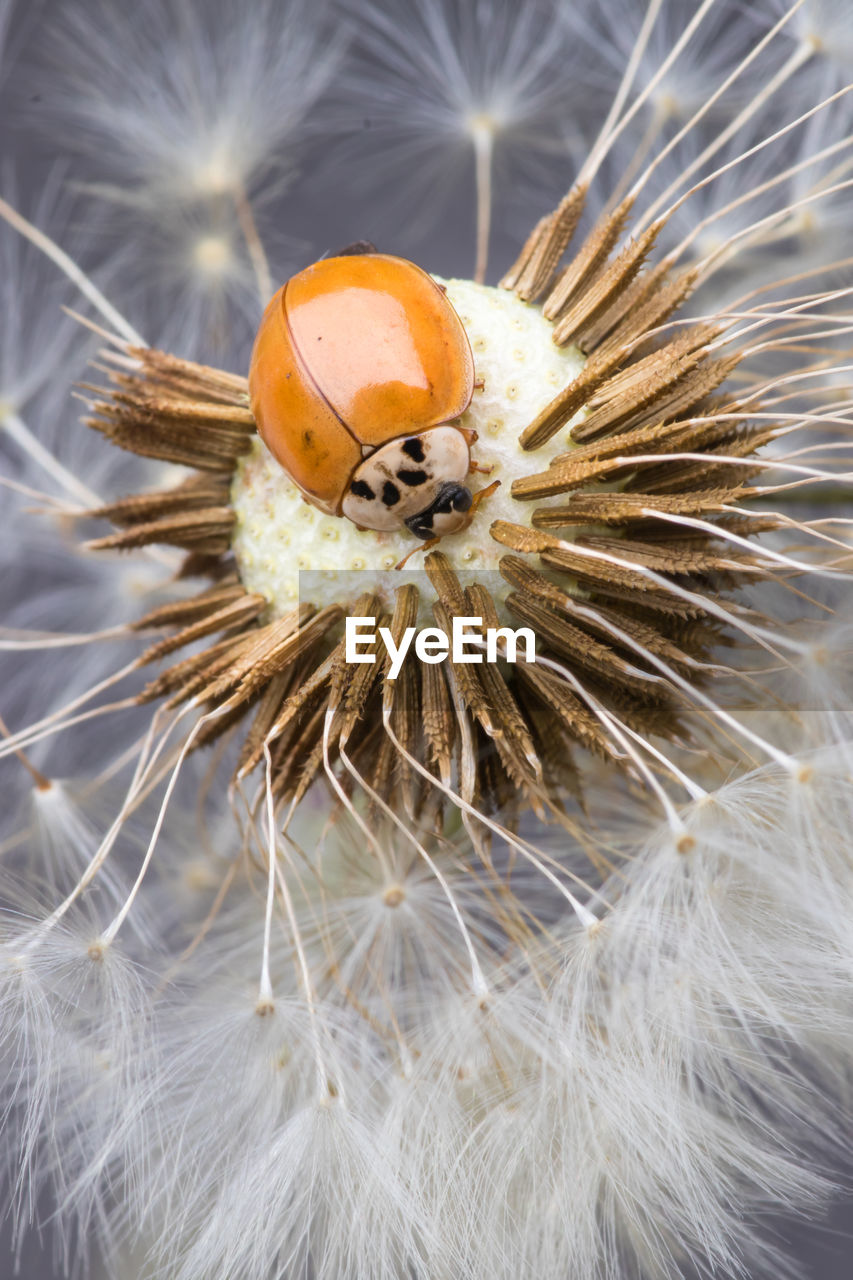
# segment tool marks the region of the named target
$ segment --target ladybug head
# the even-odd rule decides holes
[[[472,506],[473,499],[470,490],[456,482],[447,481],[442,483],[433,502],[426,508],[405,520],[405,524],[415,536],[425,541],[458,531],[467,525],[470,518],[468,514]]]

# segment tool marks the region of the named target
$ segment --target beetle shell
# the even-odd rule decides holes
[[[403,522],[402,506],[395,515],[390,507],[368,501],[360,515],[350,514],[352,481],[378,448],[427,432],[461,415],[471,401],[474,379],[473,357],[463,325],[441,289],[422,269],[403,259],[378,253],[324,259],[291,278],[269,302],[255,342],[248,378],[251,404],[261,438],[310,503],[331,514],[348,516],[366,527],[399,528]],[[464,447],[467,469],[468,445],[460,431],[448,427],[461,439],[450,451],[454,459]],[[432,469],[445,445],[437,438],[429,447]],[[388,454],[381,463],[393,471],[397,455]],[[384,521],[391,515],[393,523],[370,524],[371,511]],[[460,463],[454,460],[454,474],[440,479],[456,479]],[[430,492],[424,492],[422,506],[429,506]]]
[[[356,470],[342,504],[342,513],[358,525],[375,530],[396,530],[409,518],[428,508],[435,500],[443,483],[450,481],[461,483],[467,478],[470,465],[470,453],[467,441],[459,430],[451,426],[439,426],[415,435],[392,441],[372,452]]]

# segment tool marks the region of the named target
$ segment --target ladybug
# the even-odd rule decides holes
[[[254,344],[249,373],[250,401],[260,436],[308,502],[328,514],[347,518],[363,529],[390,531],[407,527],[417,538],[432,540],[467,526],[483,493],[474,498],[464,482],[472,471],[485,469],[472,462],[470,450],[477,433],[452,424],[469,406],[475,385],[473,357],[464,327],[442,288],[421,268],[402,258],[375,252],[344,253],[315,263],[289,279],[268,304]]]

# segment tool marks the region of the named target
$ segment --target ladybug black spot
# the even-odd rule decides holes
[[[427,479],[427,472],[423,470],[405,469],[399,469],[396,474],[398,479],[408,486],[412,487],[424,484]]]
[[[352,482],[350,489],[352,493],[357,497],[369,500],[375,499],[375,494],[370,485],[363,480],[359,479]]]
[[[389,507],[393,506],[400,500],[400,490],[390,481],[385,481],[382,494],[382,500],[385,505]]]
[[[425,456],[423,442],[415,436],[402,442],[401,448],[404,453],[415,462],[422,462]]]

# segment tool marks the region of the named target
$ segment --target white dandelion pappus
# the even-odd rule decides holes
[[[102,662],[87,637],[94,616],[114,647],[114,657],[133,657],[119,630],[136,611],[139,599],[164,594],[164,568],[170,558],[161,552],[137,554],[107,573],[76,539],[67,539],[65,532],[82,510],[136,483],[150,483],[164,468],[107,451],[87,434],[74,429],[72,387],[94,351],[90,333],[62,316],[62,307],[82,305],[78,291],[61,280],[39,246],[28,243],[5,223],[0,229],[0,253],[4,266],[0,287],[0,455],[3,459],[4,536],[0,542],[0,562],[5,590],[0,649],[5,694],[0,715],[20,724],[90,688],[103,674]],[[56,188],[61,178],[54,174],[45,184],[33,216],[38,238],[46,229],[75,222],[80,208]],[[43,663],[38,656],[41,633],[46,630],[80,634],[73,667]],[[32,636],[22,649],[9,647],[7,633],[21,629]],[[51,767],[76,768],[61,748]],[[88,234],[76,237],[76,248],[83,253],[92,248]],[[37,576],[42,584],[36,599],[29,598],[28,586]],[[16,185],[7,171],[4,194],[14,197]],[[93,765],[99,750],[93,738],[89,762]],[[13,817],[15,805],[6,805],[4,823]]]
[[[67,286],[57,287],[56,272],[37,250],[6,225],[0,232],[0,337],[0,440],[10,461],[19,464],[22,483],[32,479],[26,463],[41,469],[40,482],[49,481],[52,496],[78,502],[88,501],[90,493],[74,472],[85,469],[79,450],[81,443],[47,437],[48,448],[40,438],[65,406],[68,385],[86,357],[87,334],[56,321],[62,304],[79,300]],[[62,200],[57,180],[47,183],[32,217],[36,225],[63,225],[69,216],[68,200]],[[14,203],[17,188],[8,165],[4,174],[3,191]],[[66,452],[71,444],[73,450],[65,467],[55,454]],[[36,428],[25,421],[35,413]]]
[[[827,82],[848,83],[853,62],[853,44],[843,7],[832,4],[830,0],[805,0],[792,25],[791,35],[804,47],[810,48]],[[774,0],[771,11],[781,12],[783,8],[782,0]]]
[[[512,201],[513,181],[553,199],[571,171],[571,156],[580,154],[584,137],[570,89],[579,71],[572,45],[563,38],[554,4],[519,5],[507,0],[477,0],[462,6],[451,0],[421,0],[401,7],[385,0],[346,3],[343,10],[352,14],[357,59],[345,63],[340,86],[342,125],[348,132],[346,164],[354,184],[365,181],[389,193],[394,206],[404,205],[409,237],[435,212],[436,199],[456,200],[472,181],[476,191],[476,260],[472,277],[485,280],[493,213],[497,202]]]
[[[325,6],[292,0],[285,5],[259,0],[247,7],[232,0],[198,3],[150,3],[142,10],[109,4],[62,3],[32,73],[42,92],[42,121],[57,130],[79,157],[76,180],[109,215],[115,246],[134,245],[134,254],[126,257],[121,287],[137,292],[130,305],[148,331],[156,331],[185,351],[233,351],[238,341],[248,342],[249,331],[274,288],[256,219],[293,181],[313,126],[313,109],[336,72],[342,49],[342,27],[326,18]],[[295,242],[282,233],[278,210],[266,229],[274,247],[292,256]],[[142,252],[149,266],[146,282],[133,273]]]
[[[292,0],[283,7],[260,0],[249,8],[218,0],[212,5],[185,4],[179,12],[167,5],[151,3],[136,13],[105,4],[93,8],[75,4],[64,5],[54,34],[60,77],[49,106],[63,114],[68,141],[80,150],[92,169],[122,180],[101,193],[122,203],[138,201],[155,211],[168,204],[255,191],[272,174],[286,172],[287,148],[307,126],[311,108],[334,72],[341,44],[323,28],[323,7]]]
[[[818,590],[831,602],[848,584],[846,523],[832,506],[814,522],[747,539],[768,508],[723,502],[714,531],[728,559],[708,570],[710,597],[691,578],[641,565],[646,590],[675,619],[666,637],[581,589],[571,596],[572,621],[619,645],[621,674],[647,688],[680,692],[684,731],[668,738],[607,699],[588,664],[545,656],[540,665],[575,694],[628,773],[579,764],[586,808],[570,805],[546,835],[527,819],[516,831],[458,767],[429,778],[456,805],[436,830],[435,807],[396,811],[380,793],[357,742],[344,741],[337,773],[329,764],[332,715],[321,707],[320,774],[344,801],[335,812],[319,786],[296,812],[274,792],[273,739],[229,790],[240,823],[226,824],[215,786],[217,758],[235,754],[226,735],[214,749],[207,789],[185,761],[194,739],[230,705],[159,713],[122,774],[123,796],[102,829],[73,853],[84,865],[38,910],[11,879],[4,927],[13,1099],[28,1137],[22,1187],[32,1165],[62,1200],[62,1222],[80,1219],[120,1265],[122,1236],[143,1238],[152,1275],[269,1277],[584,1276],[778,1275],[790,1263],[758,1230],[766,1211],[818,1211],[829,1189],[822,1167],[833,1156],[849,1064],[850,715],[823,700],[817,655],[823,628],[788,627],[758,588],[724,589],[745,552],[751,569],[774,568],[777,592]],[[691,410],[698,422],[772,423],[776,467],[760,496],[783,511],[790,482],[818,498],[828,481],[849,486],[846,440],[851,414],[832,379],[850,380],[842,352],[851,321],[849,295],[796,261],[771,297],[740,281],[722,317],[748,355],[734,375],[740,406],[712,399]],[[702,190],[708,216],[754,199],[753,212],[717,246],[692,236],[688,222],[672,249],[711,282],[722,265],[738,271],[768,231],[833,192],[789,190],[787,134],[776,137],[777,172],[739,157],[763,141],[745,122],[740,149],[720,145],[684,183],[639,178],[640,227],[686,186],[721,168]],[[627,77],[624,101],[594,147],[586,174],[601,173],[643,106]],[[116,961],[100,1013],[65,980],[67,950],[97,966]],[[643,455],[635,438],[620,462],[640,476],[671,463],[686,472],[708,455],[674,444]],[[411,780],[426,773],[387,697],[376,721]],[[744,669],[719,647],[685,651],[685,637],[708,623],[756,647]],[[631,550],[617,534],[608,544],[571,543],[585,565],[627,573]],[[660,504],[641,513],[659,532],[673,519],[687,547],[710,518]],[[842,626],[825,631],[826,683],[842,683],[849,652]],[[99,1087],[82,1071],[107,1043],[111,1049],[106,1102],[89,1128]],[[755,483],[756,457],[736,454],[737,436],[724,436],[716,458]],[[197,795],[219,842],[201,849],[185,833]],[[31,751],[45,729],[25,724],[3,749]],[[125,742],[106,716],[98,727],[117,754]],[[778,677],[786,693],[782,706],[761,691]],[[120,841],[131,819],[143,833],[142,844]],[[58,1044],[68,1035],[75,1049],[66,1073]],[[158,971],[149,992],[133,985],[147,967]],[[737,119],[752,101],[735,80]],[[765,138],[797,118],[780,110]],[[822,699],[819,716],[802,715],[808,696]],[[725,99],[710,105],[726,131]],[[653,71],[636,93],[655,92]],[[797,595],[799,611],[821,615]]]
[[[144,1076],[151,1051],[147,1036],[148,1000],[142,967],[118,948],[99,950],[97,921],[85,911],[79,918],[53,931],[46,946],[32,949],[24,943],[10,948],[4,938],[2,956],[0,1061],[2,1065],[2,1164],[11,1175],[7,1204],[19,1237],[34,1214],[41,1189],[48,1185],[53,1202],[71,1201],[76,1207],[73,1217],[58,1216],[55,1222],[55,1251],[62,1269],[70,1271],[77,1256],[88,1254],[95,1237],[109,1237],[103,1210],[103,1184],[131,1159],[139,1170],[145,1161],[144,1129],[140,1128]],[[20,926],[36,932],[45,905],[32,903],[30,918],[19,912],[17,943],[21,943]],[[152,937],[144,935],[144,951],[151,955]]]

